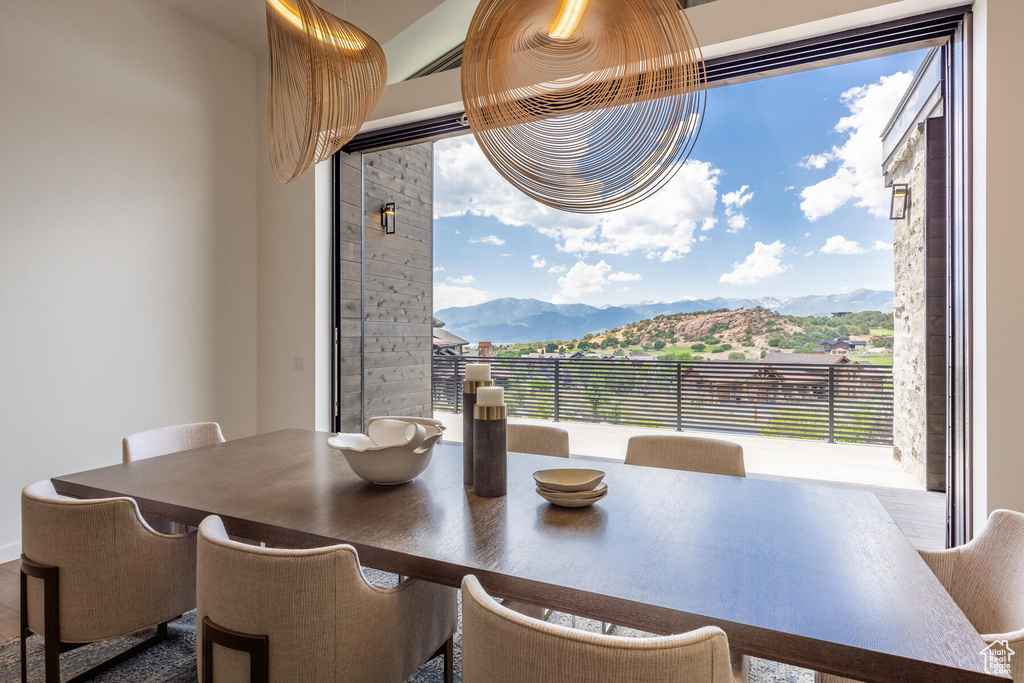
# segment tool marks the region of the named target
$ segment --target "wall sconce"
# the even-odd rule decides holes
[[[890,219],[895,220],[906,218],[909,205],[909,186],[906,184],[892,184],[892,195],[890,215]]]
[[[381,224],[385,234],[395,234],[396,228],[396,203],[390,202],[383,205],[381,212]]]

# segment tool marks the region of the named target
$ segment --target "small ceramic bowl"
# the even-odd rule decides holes
[[[441,437],[443,431],[436,426],[404,421],[400,419],[379,419],[368,424],[367,434],[339,434],[328,439],[328,444],[333,448],[340,450],[354,473],[364,479],[378,485],[395,485],[409,482],[424,471],[430,462],[433,447]]]
[[[580,508],[590,506],[604,498],[608,492],[607,484],[603,484],[593,492],[561,493],[554,493],[538,488],[536,489],[538,494],[550,503],[557,506],[571,508]],[[594,495],[580,495],[584,493]]]
[[[538,471],[533,474],[535,481],[539,486],[551,491],[571,492],[588,491],[595,489],[605,476],[605,472],[591,469],[550,469]]]

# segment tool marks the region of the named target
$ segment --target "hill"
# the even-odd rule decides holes
[[[660,315],[705,311],[765,308],[780,314],[798,316],[827,316],[836,311],[892,311],[893,291],[859,289],[853,292],[829,295],[813,295],[791,298],[738,299],[734,298],[691,299],[672,302],[644,303],[600,308],[583,304],[554,304],[533,299],[503,298],[468,307],[452,307],[437,311],[435,315],[446,322],[446,329],[472,342],[521,343],[550,339],[572,339],[613,329]]]

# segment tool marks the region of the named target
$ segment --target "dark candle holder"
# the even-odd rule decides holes
[[[474,433],[474,482],[473,486],[475,495],[483,497],[497,497],[507,495],[507,406],[487,406],[475,405],[473,413]]]
[[[463,385],[463,435],[464,457],[463,467],[464,475],[464,486],[474,486],[474,409],[476,405],[476,391],[479,387],[494,386],[494,380],[464,380]]]

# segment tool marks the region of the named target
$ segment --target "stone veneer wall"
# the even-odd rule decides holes
[[[906,219],[894,221],[894,264],[895,272],[893,378],[894,384],[893,457],[912,478],[924,487],[926,483],[927,443],[927,369],[925,285],[926,281],[925,233],[926,227],[925,203],[926,191],[926,137],[922,131],[916,129],[897,152],[888,170],[888,178],[894,183],[905,183],[909,185],[910,210]]]

